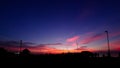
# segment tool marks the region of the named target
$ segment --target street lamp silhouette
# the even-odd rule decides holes
[[[22,40],[20,40],[20,54],[22,51]]]
[[[111,57],[110,50],[109,39],[108,31],[105,31],[107,38],[108,50],[108,57]]]

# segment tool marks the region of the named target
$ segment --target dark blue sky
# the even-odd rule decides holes
[[[37,1],[33,0],[34,1],[28,0],[29,1],[25,0],[11,0],[5,1],[7,0],[3,1],[0,1],[0,39],[11,40],[20,40],[32,42],[40,44],[51,43],[61,43],[65,44],[66,43],[66,39],[76,36],[81,36],[84,38],[83,34],[84,35],[88,33],[94,32],[96,34],[100,33],[104,33],[105,30],[108,30],[110,33],[119,32],[120,27],[120,1],[118,0],[42,0]],[[120,37],[116,37],[119,38],[120,38]]]

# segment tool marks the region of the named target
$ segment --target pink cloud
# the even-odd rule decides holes
[[[111,33],[110,36],[114,36],[112,37],[120,35],[120,32],[113,32],[115,33]]]
[[[79,36],[75,36],[70,38],[69,38],[65,41],[70,42],[74,42],[80,38]]]
[[[73,42],[72,46],[76,46],[78,44],[74,43]]]
[[[116,50],[120,48],[120,40],[115,40],[110,43],[110,48],[114,50]]]
[[[89,37],[86,38],[80,41],[81,44],[86,44],[96,41],[100,40],[106,37],[105,36],[104,34],[96,34],[96,35]]]
[[[112,40],[108,43],[110,44],[109,47],[110,45],[110,50],[113,51],[120,51],[120,39],[115,39],[117,40]],[[107,40],[106,42],[102,44],[101,49],[102,51],[106,51],[108,49],[108,45]]]
[[[92,33],[94,32],[90,33],[90,36],[88,36],[84,39],[79,42],[82,44],[86,44],[90,43],[101,40],[105,38],[106,38],[106,34],[105,33],[99,34],[98,34],[91,36],[91,35],[95,33]],[[110,39],[112,37],[119,36],[120,34],[120,32],[115,32],[113,33],[109,33]]]

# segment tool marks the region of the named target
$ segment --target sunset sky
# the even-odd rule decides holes
[[[7,48],[9,50],[18,51],[19,43],[20,40],[23,40],[23,48],[29,48],[31,52],[38,53],[54,53],[73,52],[80,52],[85,50],[94,51],[106,51],[107,49],[107,42],[105,30],[109,31],[109,35],[110,45],[111,51],[119,51],[120,49],[120,1],[118,0],[36,0],[8,0],[2,0],[4,1],[0,1],[0,46],[3,47]]]

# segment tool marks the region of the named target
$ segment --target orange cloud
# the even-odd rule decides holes
[[[93,52],[95,50],[91,48],[89,48],[86,46],[82,46],[76,49],[73,49],[79,51],[77,52],[85,51],[89,51]]]
[[[51,54],[55,54],[66,53],[71,52],[72,53],[77,51],[76,49],[76,51],[72,49],[73,50],[63,50],[49,47],[45,46],[41,47],[31,48],[30,51],[35,54],[49,54],[47,53]]]
[[[41,47],[31,48],[30,47],[30,51],[33,53],[40,53],[38,54],[43,53],[54,53],[51,51],[56,51],[56,49],[55,48],[51,48],[46,46],[41,46],[43,47],[39,46]]]
[[[69,38],[65,41],[70,42],[74,42],[80,38],[79,36],[75,36],[70,38]]]
[[[29,49],[32,54],[55,54],[68,53],[68,52],[71,53],[75,53],[80,52],[85,50],[90,51],[94,51],[92,49],[88,48],[85,46],[83,46],[77,49],[73,49],[65,50],[54,48],[46,46],[37,46],[35,47],[29,47],[26,49]],[[6,48],[8,51],[17,52],[15,53],[19,52],[19,48],[17,47],[7,47]],[[22,50],[25,49],[25,48],[22,48]]]

